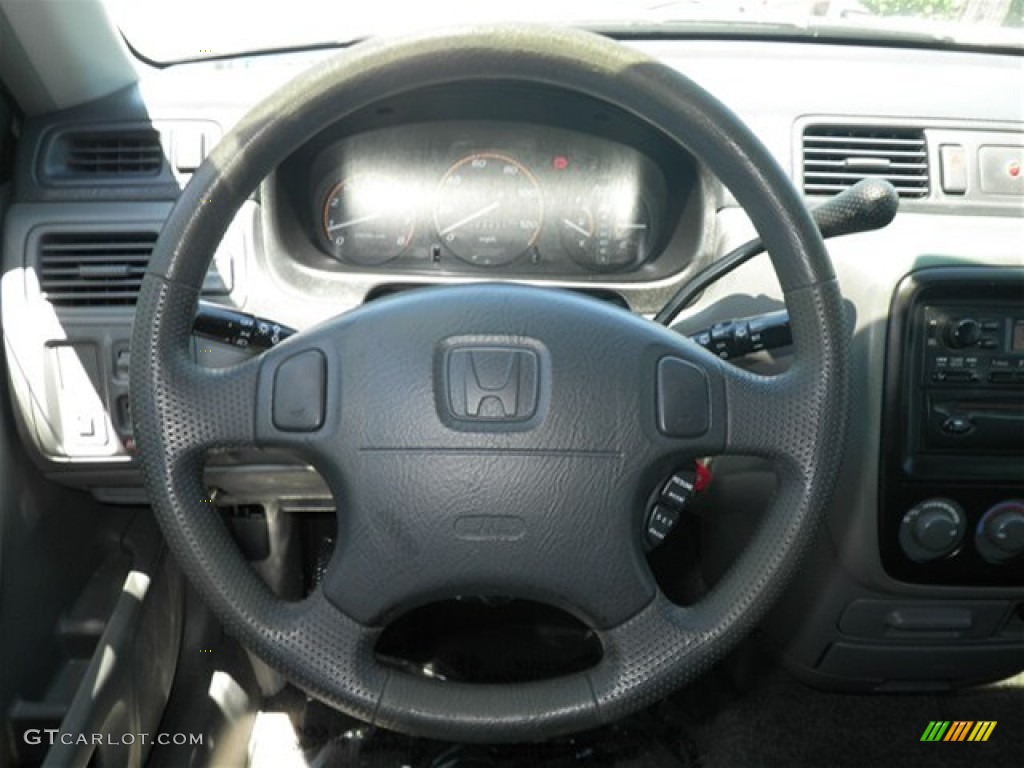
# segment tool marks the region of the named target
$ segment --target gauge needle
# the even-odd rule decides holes
[[[450,225],[440,232],[440,236],[444,236],[473,221],[484,216],[500,207],[500,201],[495,201],[489,205],[461,219]]]
[[[563,218],[562,223],[566,225],[566,226],[584,237],[590,237],[592,234],[571,220],[567,218]]]
[[[619,224],[618,227],[619,229],[630,230],[643,230],[647,229],[647,224],[639,223],[627,223],[625,224]]]
[[[380,218],[384,214],[380,213],[376,213],[351,219],[328,227],[327,230],[328,233],[343,229]]]

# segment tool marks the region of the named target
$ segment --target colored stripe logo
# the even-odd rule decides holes
[[[939,741],[945,733],[949,726],[949,721],[930,721],[921,737],[920,741]]]
[[[998,721],[930,721],[920,738],[921,742],[950,741],[974,741],[979,742],[988,741]]]

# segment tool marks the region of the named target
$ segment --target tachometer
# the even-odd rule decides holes
[[[357,174],[343,180],[330,189],[323,204],[323,230],[335,256],[341,260],[365,266],[380,265],[400,255],[411,242],[415,227],[415,217],[410,194],[402,194],[401,185],[380,174]]]
[[[495,266],[510,263],[536,243],[543,221],[543,200],[538,182],[524,165],[511,157],[495,152],[483,152],[470,155],[456,162],[443,176],[439,185],[434,217],[438,237],[448,250],[460,259],[472,264]]]

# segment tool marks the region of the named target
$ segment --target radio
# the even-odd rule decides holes
[[[925,339],[926,350],[925,385],[1024,388],[1024,307],[998,306],[964,306],[938,305],[924,307]]]
[[[1000,453],[1024,450],[1024,307],[984,303],[976,299],[971,305],[955,304],[924,305],[920,310],[923,323],[924,363],[921,373],[921,396],[918,401],[923,410],[918,447],[923,453],[958,451]]]

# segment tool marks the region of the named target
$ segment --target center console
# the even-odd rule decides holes
[[[900,581],[922,584],[966,586],[1024,586],[1024,269],[951,267],[921,270],[902,281],[892,303],[885,382],[879,522],[882,563],[889,575]]]

